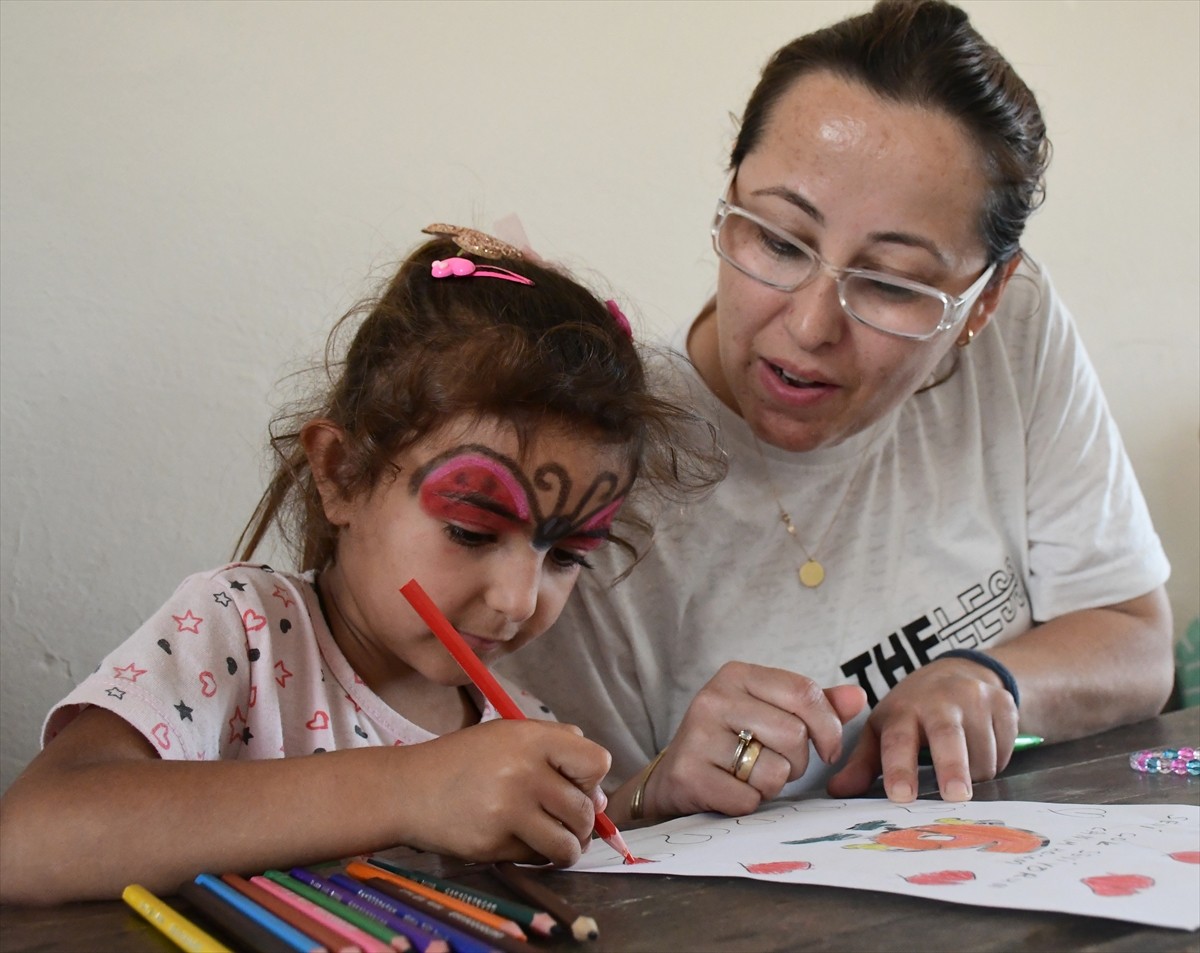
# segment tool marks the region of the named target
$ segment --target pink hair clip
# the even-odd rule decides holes
[[[470,260],[462,257],[453,257],[445,260],[436,260],[432,263],[431,272],[433,278],[464,277],[471,276],[496,278],[526,285],[534,285],[531,279],[506,269],[495,266],[480,267]]]
[[[630,323],[625,315],[614,299],[606,299],[605,304],[611,316],[625,335],[631,339],[634,337]]]

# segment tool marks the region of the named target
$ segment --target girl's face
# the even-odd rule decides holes
[[[346,500],[328,483],[321,487],[324,510],[339,532],[334,565],[321,575],[320,585],[336,640],[359,675],[376,691],[389,684],[427,681],[445,686],[469,684],[469,679],[398,590],[414,577],[478,655],[489,665],[544,632],[557,618],[589,555],[605,541],[629,478],[623,447],[601,444],[561,427],[542,428],[521,458],[513,427],[498,422],[460,423],[445,429],[395,457],[396,472],[385,476],[372,491]],[[314,461],[312,442],[331,442],[336,455],[341,434],[326,423],[306,444]]]
[[[834,266],[867,268],[909,278],[957,296],[969,287],[989,264],[977,228],[987,188],[981,153],[965,130],[943,113],[882,100],[862,86],[823,72],[799,78],[774,107],[760,142],[739,168],[729,200],[803,240]],[[758,282],[721,261],[715,312],[700,320],[688,346],[705,382],[767,442],[797,452],[835,444],[875,423],[926,382],[965,324],[923,342],[901,339],[860,324],[841,309],[835,280],[825,271],[794,292],[781,292]],[[980,331],[999,295],[988,289],[966,318],[973,330]]]

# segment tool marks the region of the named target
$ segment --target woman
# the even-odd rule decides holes
[[[677,338],[694,365],[696,394],[717,420],[730,463],[729,478],[709,500],[664,522],[645,564],[621,586],[580,586],[557,626],[553,666],[514,658],[531,689],[613,752],[611,814],[650,817],[713,810],[738,815],[781,793],[819,787],[840,798],[864,793],[879,775],[893,801],[916,797],[918,750],[929,747],[943,798],[965,801],[974,782],[1003,771],[1019,729],[1057,742],[1157,714],[1171,688],[1171,617],[1163,586],[1170,570],[1090,363],[1044,271],[1024,259],[1019,242],[1026,220],[1040,201],[1050,145],[1036,100],[1008,63],[974,31],[963,12],[939,0],[884,1],[868,12],[792,42],[773,56],[747,106],[712,229],[720,266],[716,296]]]

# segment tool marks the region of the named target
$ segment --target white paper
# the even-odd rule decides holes
[[[922,800],[903,805],[880,799],[772,801],[744,818],[702,813],[623,833],[633,855],[648,862],[630,865],[603,842],[595,839],[574,870],[605,873],[725,876],[870,889],[983,906],[1067,912],[1190,930],[1200,928],[1200,807],[1189,805],[1094,805],[1004,801],[954,803]]]

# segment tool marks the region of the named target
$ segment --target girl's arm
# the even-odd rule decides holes
[[[338,858],[402,844],[482,860],[530,861],[545,858],[561,866],[576,862],[595,822],[592,796],[609,765],[608,754],[570,726],[538,721],[492,721],[412,746],[362,748],[291,758],[256,761],[182,762],[160,760],[147,740],[118,716],[101,708],[88,708],[52,740],[0,800],[0,901],[39,904],[117,896],[132,881],[167,895],[201,871],[247,873]]]

